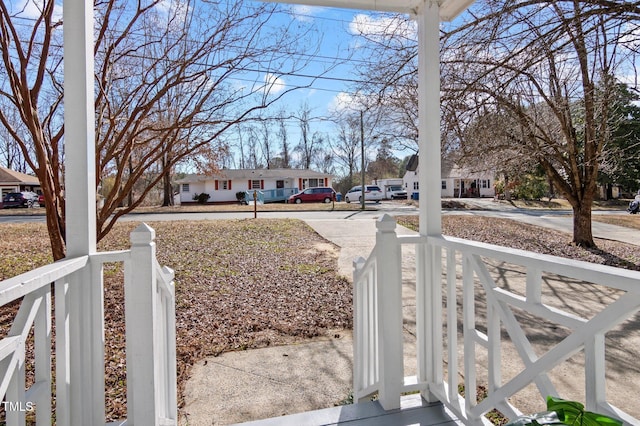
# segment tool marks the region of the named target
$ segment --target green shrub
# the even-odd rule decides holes
[[[197,193],[193,195],[193,200],[195,200],[200,204],[204,204],[209,200],[210,196],[209,194],[205,193],[201,193],[199,194]]]
[[[541,200],[549,192],[547,182],[544,176],[539,176],[528,174],[520,178],[514,188],[512,193],[514,198],[528,200]]]

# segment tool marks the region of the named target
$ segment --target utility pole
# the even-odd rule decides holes
[[[360,111],[360,119],[361,141],[361,210],[365,210],[365,161],[364,133],[363,111]]]

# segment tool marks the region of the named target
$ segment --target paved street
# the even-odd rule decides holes
[[[464,202],[478,208],[473,210],[461,210],[443,209],[441,214],[477,215],[509,219],[557,230],[568,233],[572,233],[572,211],[566,210],[522,209],[503,203],[497,203],[490,199],[465,199]],[[333,211],[258,211],[258,218],[293,218],[307,221],[328,220],[375,220],[383,214],[388,214],[392,216],[407,215],[418,215],[418,209],[413,206],[409,206],[396,202],[385,201],[379,204],[372,203],[367,205],[378,210],[352,211],[337,210]],[[209,212],[205,213],[134,213],[125,216],[119,220],[125,221],[144,222],[186,220],[212,220],[253,218],[253,212]],[[620,241],[632,244],[640,244],[640,233],[630,229],[593,221],[592,226],[594,237]],[[4,216],[0,215],[0,223],[44,222],[44,215],[10,215]],[[618,210],[604,210],[594,211],[593,215],[605,214],[610,215],[628,215],[624,209]],[[267,209],[267,206],[260,206],[260,209]]]

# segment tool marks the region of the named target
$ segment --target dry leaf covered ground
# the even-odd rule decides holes
[[[442,233],[446,235],[524,250],[563,257],[595,263],[636,270],[640,270],[640,246],[626,244],[614,241],[595,238],[597,249],[586,249],[570,243],[571,235],[507,219],[475,216],[460,216],[452,215],[442,217]],[[415,230],[418,226],[418,216],[403,216],[398,218],[398,223]],[[613,219],[602,220],[615,224],[622,224],[614,219],[619,216],[613,216]],[[640,217],[632,216],[631,220],[636,224],[640,224]],[[630,228],[629,233],[637,232]]]
[[[334,329],[352,328],[351,284],[337,273],[336,249],[316,234],[303,222],[296,220],[258,220],[181,222],[154,222],[159,262],[175,269],[177,346],[180,390],[188,376],[188,368],[197,359],[222,352],[290,343],[320,335]],[[106,265],[105,270],[106,376],[108,419],[126,418],[126,387],[123,290],[123,271],[120,265]],[[0,241],[0,280],[13,276],[50,262],[45,226],[41,224],[0,225],[3,237]],[[100,245],[101,251],[129,248],[129,234],[137,224],[121,222]],[[3,308],[0,316],[3,336],[11,325],[17,308],[15,304]]]
[[[352,327],[351,284],[337,273],[336,248],[317,235],[303,222],[296,220],[251,219],[233,221],[153,222],[157,237],[158,258],[161,264],[171,266],[176,272],[176,302],[177,346],[180,390],[188,377],[189,366],[203,357],[229,351],[290,343],[324,334],[332,330]],[[568,235],[507,220],[481,217],[444,216],[443,229],[445,234],[529,250],[640,270],[640,247],[598,239],[599,250],[585,250],[568,244]],[[107,412],[110,419],[126,418],[126,385],[122,279],[123,271],[119,265],[109,265],[105,270],[105,301],[107,356]],[[0,229],[3,237],[0,241],[0,281],[51,261],[44,224],[1,224]],[[120,223],[99,246],[102,251],[129,248],[129,234],[136,224]],[[0,324],[3,336],[10,326],[17,308],[13,305],[0,309]],[[403,217],[404,224],[417,223],[417,217]]]

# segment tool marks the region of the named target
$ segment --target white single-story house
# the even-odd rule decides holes
[[[209,195],[207,203],[229,203],[237,201],[236,193],[248,191],[250,195],[254,190],[259,193],[262,201],[267,202],[285,201],[290,196],[304,189],[314,187],[330,187],[332,183],[332,175],[304,169],[224,169],[212,175],[192,174],[175,181],[179,185],[180,203],[193,203],[198,202],[194,199],[198,194],[205,193]]]
[[[37,193],[41,192],[40,183],[37,177],[18,172],[4,167],[0,167],[0,189],[2,196],[11,192],[17,192],[28,191]]]
[[[495,197],[495,173],[488,171],[481,171],[483,172],[472,171],[448,161],[443,161],[441,168],[441,198],[480,197]],[[403,178],[404,185],[410,198],[414,198],[413,193],[419,192],[418,175],[418,166],[413,170],[407,170]]]

